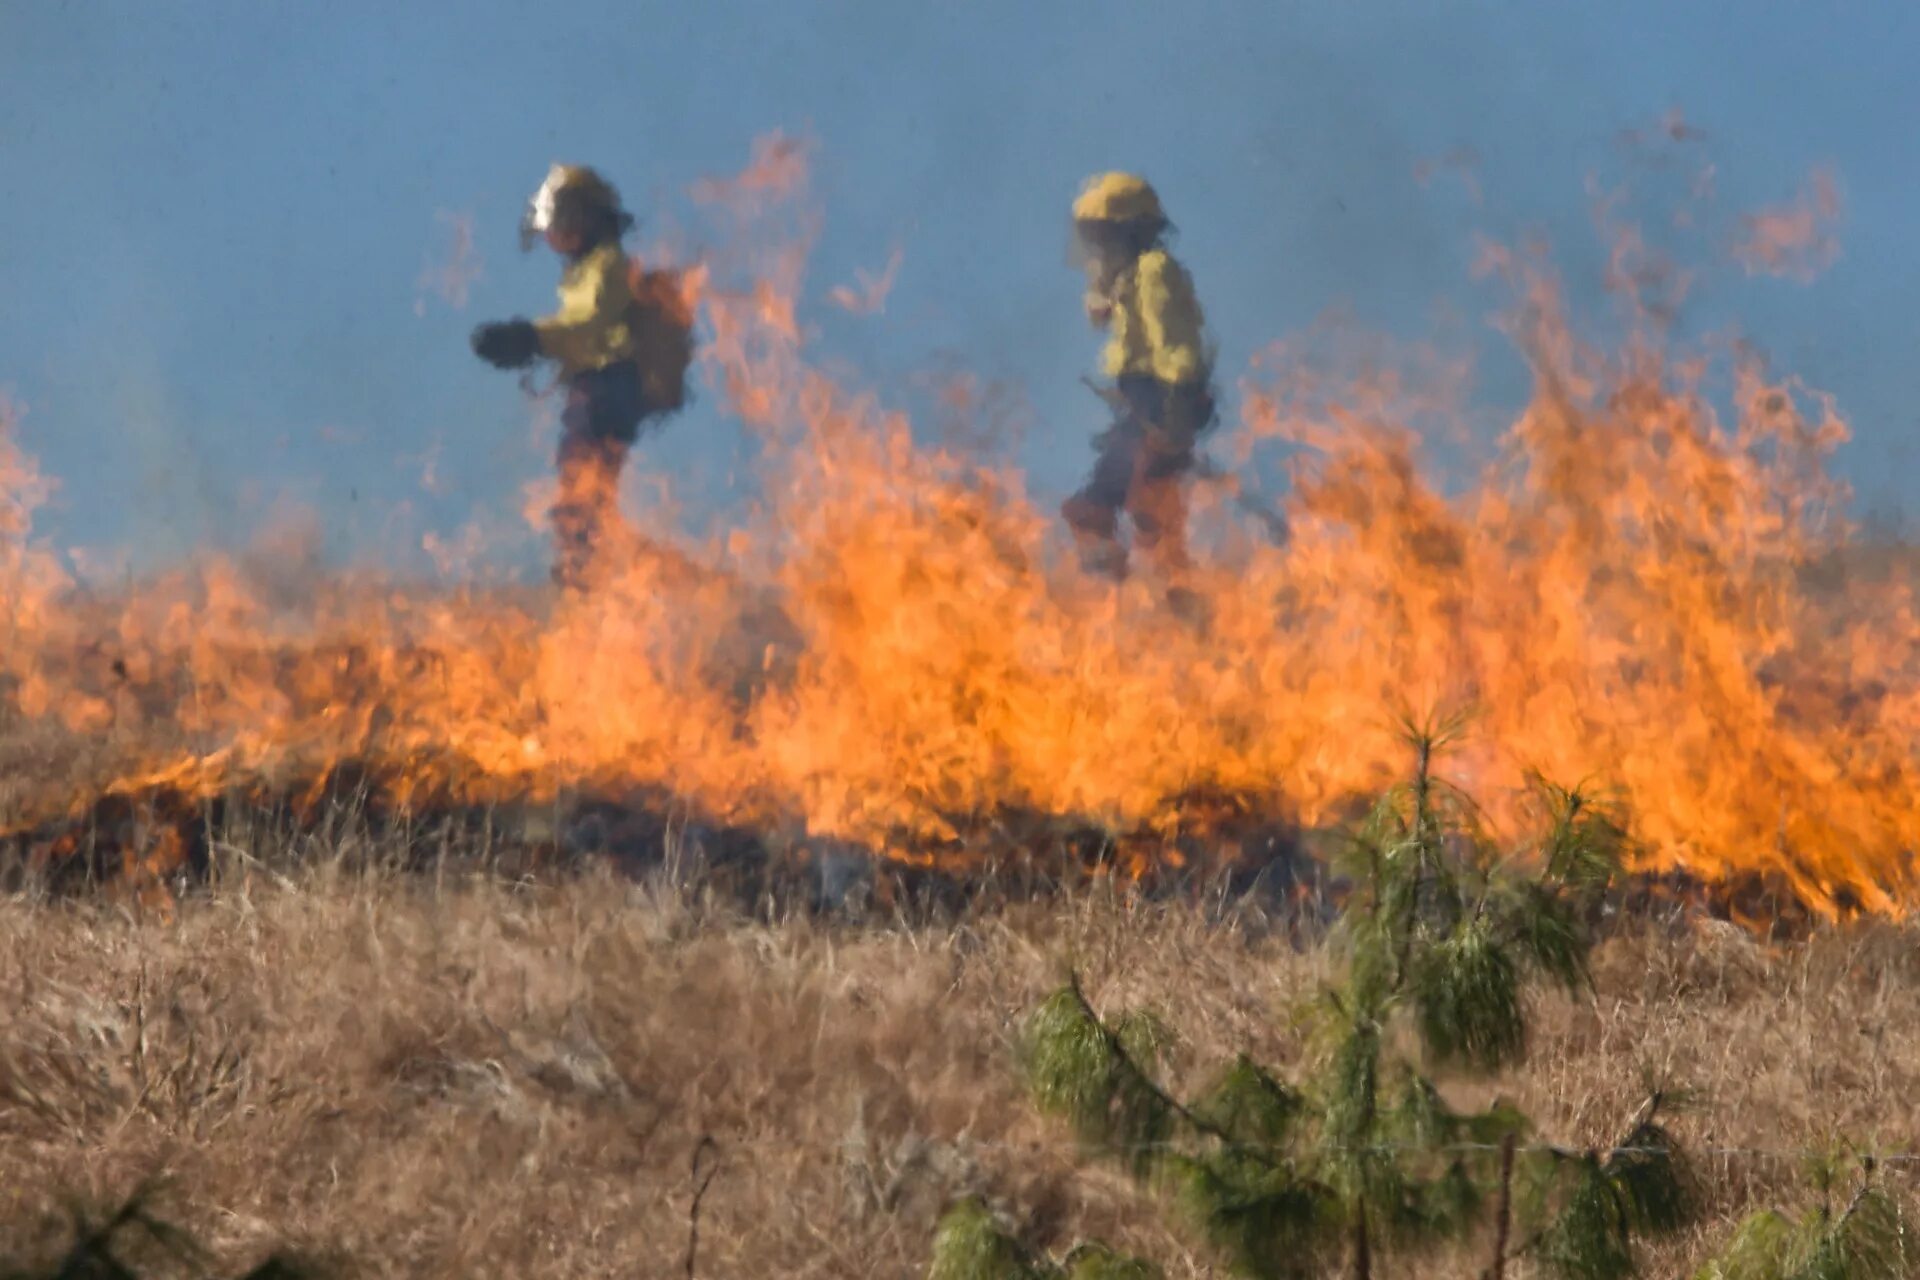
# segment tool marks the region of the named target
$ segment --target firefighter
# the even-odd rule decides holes
[[[621,241],[635,220],[623,209],[617,191],[592,168],[556,164],[530,202],[520,228],[523,252],[541,238],[564,260],[557,312],[544,318],[483,324],[471,336],[477,356],[501,369],[521,369],[542,358],[556,366],[564,398],[557,455],[558,495],[550,514],[555,542],[554,581],[565,588],[583,587],[595,551],[617,519],[617,487],[622,468],[643,422],[678,409],[684,390],[671,375],[685,370],[687,330],[670,323],[663,337],[658,310],[636,295],[636,286],[652,279],[635,272]],[[664,359],[668,377],[655,376]]]
[[[1205,339],[1203,315],[1188,273],[1168,252],[1165,241],[1172,228],[1151,185],[1136,175],[1108,172],[1088,180],[1073,207],[1074,249],[1089,281],[1084,303],[1089,320],[1108,335],[1101,365],[1111,385],[1101,392],[1115,413],[1111,426],[1095,439],[1097,457],[1089,479],[1061,508],[1089,569],[1118,576],[1126,572],[1127,555],[1118,538],[1121,512],[1132,520],[1135,547],[1172,579],[1186,566],[1184,476],[1193,468],[1196,441],[1214,422],[1215,408],[1211,388],[1212,356]]]

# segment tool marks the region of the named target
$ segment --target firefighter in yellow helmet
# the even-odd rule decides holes
[[[551,513],[556,545],[553,579],[564,587],[582,587],[590,561],[614,517],[620,471],[644,421],[665,415],[679,407],[683,388],[670,377],[676,365],[682,374],[691,349],[665,352],[669,376],[664,383],[655,373],[663,353],[658,308],[636,294],[636,285],[643,282],[621,245],[634,220],[622,207],[617,191],[592,168],[556,164],[530,201],[520,228],[523,251],[541,239],[564,260],[557,312],[537,320],[518,319],[480,325],[471,336],[474,352],[484,360],[503,369],[523,368],[542,358],[555,364],[565,396],[557,461],[559,494]],[[664,340],[670,348],[687,334],[669,332]]]
[[[1125,572],[1126,554],[1118,539],[1120,513],[1130,516],[1137,547],[1164,570],[1175,574],[1185,566],[1185,501],[1180,482],[1193,465],[1196,441],[1213,424],[1212,356],[1205,337],[1204,318],[1189,275],[1164,245],[1171,227],[1152,185],[1132,174],[1106,173],[1088,180],[1073,207],[1075,248],[1089,281],[1085,301],[1088,318],[1108,335],[1102,358],[1103,372],[1112,385],[1102,393],[1114,410],[1114,423],[1096,439],[1097,459],[1088,481],[1062,507],[1089,568],[1118,575]]]

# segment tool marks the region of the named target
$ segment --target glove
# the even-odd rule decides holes
[[[521,318],[505,322],[482,324],[474,330],[471,341],[475,354],[497,368],[512,369],[528,365],[539,353],[539,339],[537,331],[531,323]]]

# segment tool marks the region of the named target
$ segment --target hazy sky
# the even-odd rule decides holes
[[[129,542],[155,554],[241,531],[282,491],[320,507],[341,544],[377,545],[380,512],[409,497],[427,523],[449,530],[474,511],[506,506],[547,464],[527,446],[527,411],[511,380],[475,362],[465,343],[473,322],[549,307],[555,262],[514,246],[518,209],[555,158],[601,165],[641,216],[682,209],[689,182],[740,167],[755,136],[778,127],[816,137],[825,229],[810,280],[811,297],[904,253],[884,316],[859,318],[817,306],[822,345],[892,388],[942,356],[1019,384],[1038,423],[1022,452],[1039,488],[1058,492],[1077,479],[1100,408],[1076,382],[1095,352],[1064,252],[1065,207],[1087,171],[1137,167],[1164,189],[1232,377],[1251,352],[1342,305],[1368,326],[1417,336],[1444,302],[1478,321],[1491,301],[1466,283],[1474,230],[1545,229],[1580,297],[1599,279],[1585,177],[1617,163],[1617,133],[1677,107],[1706,133],[1723,210],[1788,200],[1816,165],[1833,165],[1846,196],[1840,260],[1814,287],[1735,276],[1698,309],[1700,323],[1731,320],[1809,380],[1837,392],[1859,432],[1843,466],[1871,507],[1892,505],[1913,482],[1920,249],[1920,90],[1913,86],[1920,10],[1897,4],[1253,3],[566,3],[318,4],[0,0],[0,386],[29,407],[25,439],[64,485],[54,531],[82,542]],[[723,488],[738,442],[709,406],[679,422],[654,458]],[[421,287],[422,271],[447,251],[446,212],[472,216],[484,274],[460,309]],[[1417,183],[1418,164],[1462,146],[1478,154],[1479,209],[1458,182]],[[430,454],[438,492],[418,492]],[[1511,392],[1494,364],[1488,396]]]

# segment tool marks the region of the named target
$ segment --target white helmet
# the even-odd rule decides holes
[[[530,249],[538,238],[574,211],[603,214],[612,217],[623,228],[632,221],[623,211],[617,191],[593,169],[585,166],[555,164],[529,201],[520,226],[522,249]]]

